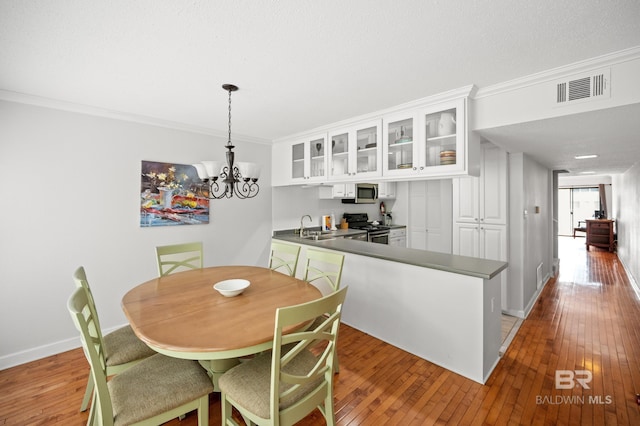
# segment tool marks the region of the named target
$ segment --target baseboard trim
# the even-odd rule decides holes
[[[29,349],[2,356],[0,356],[0,370],[6,369],[23,364],[51,356],[81,347],[80,337],[78,336]],[[123,325],[103,330],[103,334],[107,334],[123,326]]]
[[[503,314],[523,319],[525,318],[523,310],[517,310],[507,309],[503,309],[502,312]]]
[[[640,299],[640,287],[635,279],[635,278],[626,264],[620,256],[617,256],[624,269],[631,286],[635,293],[639,301]]]
[[[30,362],[34,361],[80,347],[81,345],[79,337],[76,337],[29,349],[0,357],[0,370],[2,370]]]
[[[539,297],[541,293],[551,279],[550,275],[546,274],[544,280],[543,278],[543,283],[538,290],[534,293],[534,297],[532,297],[529,303],[525,308],[524,312],[524,316],[521,318],[526,318],[529,314],[533,308]]]

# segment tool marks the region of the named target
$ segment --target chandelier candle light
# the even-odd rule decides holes
[[[229,150],[226,153],[226,165],[221,161],[203,161],[197,164],[193,164],[197,171],[199,178],[209,187],[208,199],[232,198],[235,194],[239,199],[253,198],[258,194],[259,190],[258,180],[260,172],[260,168],[257,164],[245,162],[234,163],[234,154],[233,150],[234,146],[231,141],[231,93],[238,90],[237,86],[230,84],[225,84],[221,87],[229,93],[228,122],[228,141],[225,147]],[[224,186],[218,184],[224,182]]]

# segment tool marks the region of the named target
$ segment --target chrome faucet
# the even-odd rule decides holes
[[[313,220],[311,216],[307,214],[301,217],[300,225],[299,236],[302,237],[304,236],[304,228],[303,221],[305,217],[308,217],[310,222],[314,221]]]

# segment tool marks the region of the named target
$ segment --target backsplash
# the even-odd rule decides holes
[[[287,187],[273,187],[272,192],[273,205],[272,210],[272,222],[274,230],[295,228],[299,228],[301,216],[308,214],[313,218],[311,224],[305,218],[305,226],[320,226],[322,215],[334,214],[338,223],[345,212],[352,213],[367,213],[370,220],[382,221],[382,217],[379,212],[379,201],[373,204],[344,204],[338,199],[319,199],[318,187],[309,187],[289,186]],[[387,211],[392,211],[394,200],[384,200]]]

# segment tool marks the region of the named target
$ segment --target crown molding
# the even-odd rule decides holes
[[[590,71],[594,69],[610,66],[624,62],[640,59],[640,46],[636,46],[631,48],[607,54],[586,60],[555,68],[497,84],[480,88],[472,98],[478,99],[531,86],[550,81],[559,80],[568,76]]]
[[[224,131],[165,120],[157,118],[111,110],[80,104],[4,90],[0,90],[0,100],[71,112],[105,118],[142,124],[200,134],[226,139],[228,136],[228,131]],[[233,139],[244,142],[271,145],[271,141],[269,140],[245,135],[233,134]]]

